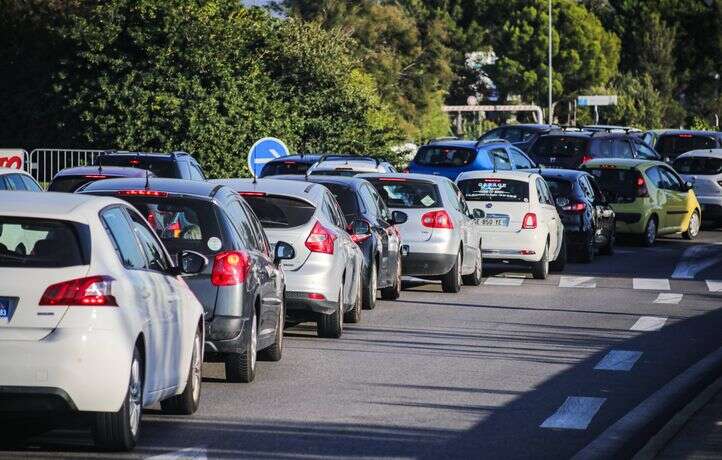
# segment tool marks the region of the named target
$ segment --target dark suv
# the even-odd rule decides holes
[[[196,181],[167,179],[114,179],[90,183],[79,193],[119,197],[129,202],[147,219],[171,254],[178,254],[182,251],[194,251],[210,261],[199,274],[184,277],[188,285],[203,306],[206,325],[205,349],[207,361],[225,361],[226,378],[232,382],[251,382],[255,376],[256,354],[261,350],[261,357],[273,361],[281,360],[283,344],[285,278],[278,266],[280,260],[292,258],[294,254],[292,247],[286,243],[278,242],[273,255],[258,219],[243,198],[227,187]]]
[[[600,158],[637,158],[655,160],[660,158],[655,150],[633,134],[579,131],[563,131],[559,130],[541,136],[530,149],[529,156],[540,165],[551,168],[576,169],[589,160]]]
[[[519,124],[517,125],[507,125],[498,127],[491,130],[482,135],[478,140],[481,141],[489,141],[495,139],[501,139],[506,140],[516,147],[525,152],[529,152],[529,149],[540,136],[560,127],[555,125],[541,124]]]
[[[671,162],[684,153],[695,150],[701,150],[722,148],[722,133],[713,131],[685,130],[654,130],[644,133],[643,137],[644,141],[653,146],[658,151],[661,156],[663,161]]]
[[[198,181],[205,181],[206,177],[202,169],[193,156],[186,152],[154,153],[119,151],[108,151],[97,156],[94,160],[94,166],[118,166],[131,167],[148,170],[154,173],[157,177],[183,179]]]
[[[314,154],[299,154],[281,157],[270,161],[262,168],[259,178],[281,175],[301,175],[306,174],[307,170],[314,164],[321,159],[322,155]]]
[[[91,182],[107,179],[122,178],[143,178],[147,175],[150,177],[156,177],[154,173],[146,170],[130,167],[108,166],[106,167],[80,166],[74,167],[66,168],[58,172],[53,178],[48,187],[48,191],[72,193],[80,189],[85,185]]]

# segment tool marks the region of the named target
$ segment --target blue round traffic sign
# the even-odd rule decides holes
[[[248,155],[248,167],[254,177],[258,177],[264,165],[274,159],[289,155],[289,151],[285,144],[280,140],[275,138],[268,137],[258,140],[251,148]]]

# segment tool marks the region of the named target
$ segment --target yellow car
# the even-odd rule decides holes
[[[701,208],[692,188],[692,184],[684,181],[670,166],[662,162],[639,159],[592,159],[581,166],[593,175],[616,214],[616,232],[639,235],[643,245],[651,246],[659,235],[682,233],[686,239],[693,239],[698,235],[701,223]]]

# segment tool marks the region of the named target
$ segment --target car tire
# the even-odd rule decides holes
[[[462,283],[461,274],[463,260],[462,259],[462,251],[460,250],[455,261],[454,265],[448,273],[443,276],[441,280],[442,286],[442,291],[446,293],[457,293],[460,291]]]
[[[645,247],[649,247],[653,245],[656,239],[657,233],[657,221],[656,217],[652,216],[648,221],[646,226],[645,231],[640,237],[641,245]]]
[[[276,336],[273,345],[259,352],[259,359],[264,361],[277,362],[282,360],[284,336],[283,332],[285,325],[285,307],[282,303],[280,310],[277,329],[276,330]]]
[[[143,388],[144,383],[143,360],[137,345],[133,352],[127,393],[122,405],[117,412],[103,412],[95,414],[92,430],[95,443],[101,449],[111,451],[131,451],[135,446],[139,437],[142,414]]]
[[[594,241],[594,234],[592,233],[589,237],[584,243],[578,254],[578,260],[583,263],[589,263],[593,262],[596,254],[596,249]]]
[[[161,407],[162,411],[169,414],[184,415],[190,415],[195,413],[198,409],[201,395],[202,377],[203,347],[203,339],[201,329],[196,331],[193,344],[193,350],[188,377],[184,391],[180,394],[161,401]]]
[[[369,269],[367,281],[364,285],[362,303],[363,309],[368,310],[373,310],[376,305],[376,300],[378,281],[378,274],[375,259],[373,259],[371,267]]]
[[[317,322],[317,335],[322,338],[328,338],[337,339],[341,337],[343,332],[343,321],[344,317],[343,308],[343,285],[340,290],[338,302],[338,307],[334,313],[330,314],[321,314]]]
[[[359,288],[357,291],[356,300],[355,300],[353,309],[348,312],[344,314],[344,322],[351,323],[355,324],[361,322],[362,300],[361,282],[359,276]]]
[[[470,274],[462,276],[462,280],[464,285],[473,286],[479,286],[482,281],[483,262],[483,258],[481,254],[481,248],[480,253],[475,263],[475,270]]]
[[[612,230],[611,234],[609,235],[607,243],[600,249],[600,254],[609,256],[614,255],[615,250],[616,238],[616,230]]]
[[[557,272],[563,271],[566,265],[567,261],[567,254],[568,256],[567,249],[566,238],[563,238],[561,247],[559,253],[557,257],[554,261],[550,263],[550,270]]]
[[[535,263],[532,267],[532,274],[534,279],[547,279],[549,272],[548,247],[548,243],[545,247],[541,260]]]
[[[690,217],[690,221],[687,230],[682,234],[685,239],[690,240],[695,239],[698,235],[700,230],[701,224],[701,219],[698,212],[697,213],[696,209]]]
[[[252,311],[250,337],[244,351],[240,353],[230,353],[225,355],[225,368],[227,381],[234,383],[251,383],[255,378],[257,355],[257,316],[254,308]]]
[[[385,288],[381,289],[381,295],[382,299],[387,300],[396,300],[400,297],[401,293],[401,274],[402,272],[400,255],[399,258],[396,272],[393,285]]]

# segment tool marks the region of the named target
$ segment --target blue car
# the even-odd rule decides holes
[[[535,163],[522,151],[505,140],[494,139],[487,141],[447,140],[432,142],[421,147],[406,170],[411,173],[430,174],[444,176],[454,181],[460,173],[468,171],[530,169],[537,167]]]

